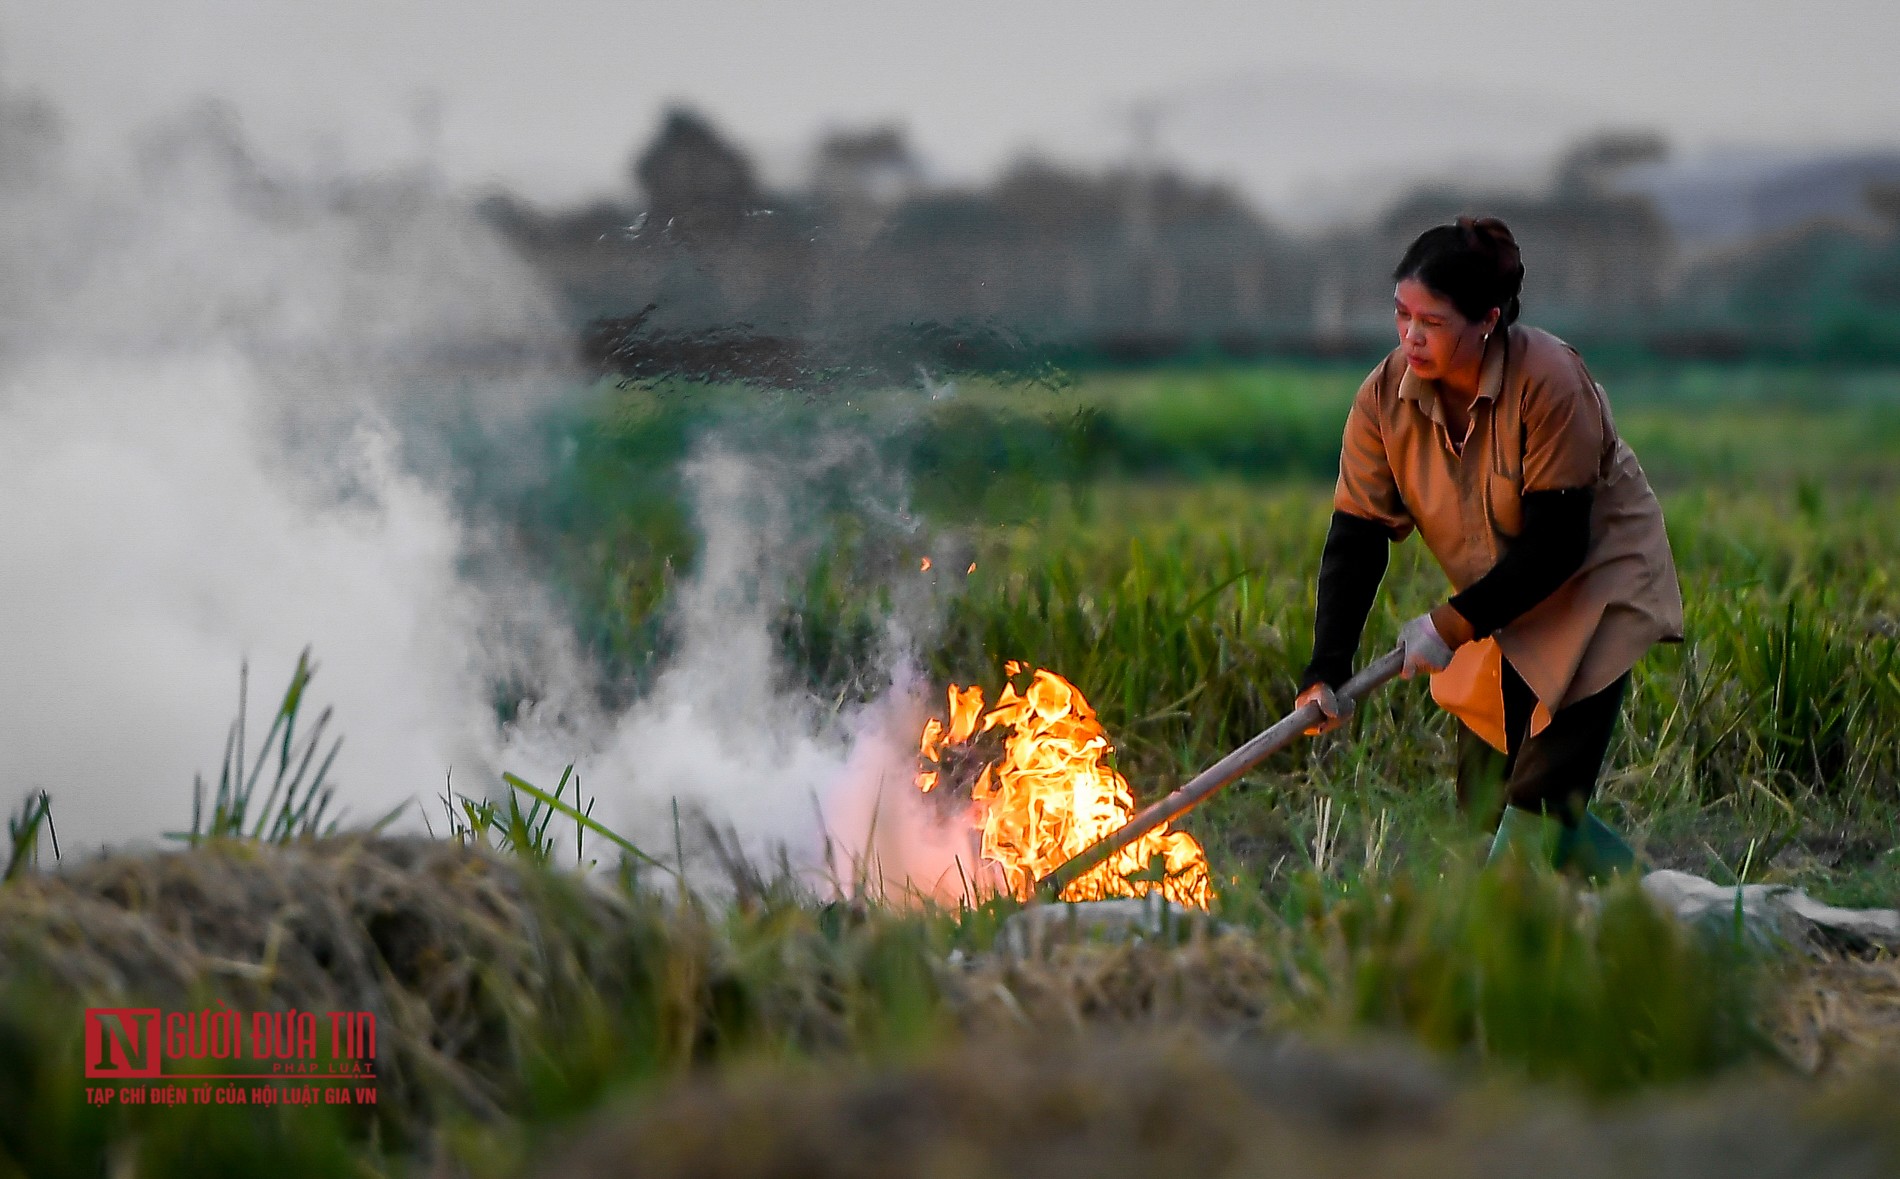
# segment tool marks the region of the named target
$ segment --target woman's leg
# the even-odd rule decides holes
[[[1629,678],[1627,672],[1606,688],[1558,711],[1544,729],[1532,737],[1515,723],[1519,716],[1527,717],[1536,704],[1531,692],[1507,662],[1504,668],[1507,722],[1514,747],[1502,792],[1505,801],[1492,850],[1493,860],[1512,851],[1599,882],[1638,866],[1633,851],[1613,830],[1585,809],[1595,789]]]
[[[1462,722],[1457,722],[1457,788],[1459,808],[1471,821],[1475,829],[1491,831],[1498,825],[1535,704],[1535,697],[1507,661],[1503,661],[1504,728],[1509,751],[1500,751]]]
[[[1506,785],[1511,773],[1513,758],[1508,754],[1498,750],[1459,720],[1456,735],[1456,783],[1458,808],[1476,830],[1492,831],[1505,803]]]
[[[1506,804],[1534,814],[1547,815],[1569,828],[1580,822],[1596,785],[1628,683],[1628,672],[1598,693],[1559,710],[1545,728],[1533,737],[1527,733],[1536,702],[1534,694],[1508,661],[1504,661],[1502,685],[1508,753],[1499,751],[1461,722],[1457,726],[1457,790],[1459,807],[1479,828],[1495,829]]]
[[[1629,677],[1627,671],[1603,690],[1558,710],[1543,730],[1516,743],[1515,755],[1504,788],[1505,800],[1510,806],[1556,819],[1566,827],[1575,827],[1584,817],[1586,806],[1593,794],[1621,708]],[[1526,716],[1534,705],[1534,695],[1506,660],[1503,668],[1507,718],[1512,718],[1513,695]]]

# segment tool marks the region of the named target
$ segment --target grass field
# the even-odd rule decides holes
[[[1006,658],[1048,667],[1072,679],[1098,708],[1138,793],[1163,793],[1286,712],[1310,643],[1311,596],[1343,415],[1360,374],[1324,368],[1114,374],[1058,387],[972,387],[932,402],[914,393],[859,397],[854,405],[665,387],[610,391],[567,476],[575,501],[603,514],[543,518],[544,533],[601,651],[636,673],[664,649],[666,573],[693,560],[693,540],[666,462],[723,419],[757,416],[786,432],[849,428],[893,472],[921,520],[909,533],[867,526],[853,499],[890,492],[824,468],[801,475],[814,504],[808,525],[830,541],[802,569],[784,621],[787,661],[823,695],[862,690],[891,590],[921,553],[955,554],[930,576],[945,617],[921,653],[937,681],[978,682],[994,694]],[[1662,863],[1730,879],[1747,860],[1751,879],[1786,879],[1842,901],[1899,896],[1900,581],[1900,373],[1692,369],[1608,377],[1621,427],[1661,492],[1686,599],[1689,641],[1655,650],[1640,666],[1600,801]],[[1247,871],[1265,871],[1308,839],[1318,798],[1337,797],[1349,829],[1384,821],[1403,850],[1429,856],[1432,842],[1407,837],[1448,805],[1450,725],[1415,684],[1389,688],[1348,734],[1294,749],[1195,819],[1196,832]],[[1402,620],[1442,599],[1447,587],[1422,544],[1397,547],[1363,650],[1386,650]],[[598,506],[618,495],[643,506],[608,514]],[[723,432],[742,441],[761,429],[755,420]]]
[[[1900,1109],[1879,1070],[1900,1065],[1900,973],[1890,959],[1808,961],[1677,928],[1624,883],[1589,898],[1558,878],[1475,872],[1483,845],[1450,804],[1450,727],[1418,684],[1394,684],[1366,704],[1351,729],[1282,753],[1187,820],[1209,850],[1225,933],[997,953],[1013,903],[920,913],[830,902],[787,881],[738,877],[722,902],[564,875],[531,824],[499,822],[467,842],[219,839],[167,858],[121,857],[60,874],[20,870],[0,891],[0,1167],[26,1174],[473,1174],[1475,1174],[1534,1164],[1549,1174],[1880,1174],[1900,1159]],[[697,556],[681,461],[714,438],[797,487],[798,547],[778,620],[787,681],[839,701],[866,694],[893,602],[916,588],[932,606],[916,652],[934,680],[998,687],[1007,658],[1060,671],[1094,702],[1139,796],[1158,796],[1286,712],[1310,641],[1311,597],[1340,425],[1359,373],[1290,367],[1097,375],[1068,385],[795,397],[681,387],[603,388],[547,436],[553,483],[499,503],[552,572],[592,649],[634,694],[669,654],[668,601]],[[1653,652],[1639,668],[1598,805],[1652,860],[1728,882],[1789,882],[1842,904],[1900,903],[1900,373],[1688,369],[1604,374],[1624,431],[1662,492],[1687,606],[1688,642]],[[100,1109],[83,1101],[78,1005],[139,997],[163,1004],[356,1005],[387,1013],[384,1098],[375,1110]],[[1443,597],[1443,580],[1417,541],[1397,548],[1363,651],[1384,650],[1402,620]]]

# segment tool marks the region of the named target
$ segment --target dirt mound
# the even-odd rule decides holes
[[[452,1094],[474,1114],[498,1112],[516,1062],[508,1027],[587,985],[598,972],[587,959],[600,931],[621,925],[611,896],[455,843],[423,839],[336,839],[283,846],[222,843],[166,854],[109,856],[62,872],[19,878],[0,891],[0,980],[40,982],[95,1004],[135,999],[169,1008],[192,1008],[221,998],[235,1008],[374,1011],[384,1101],[417,1110],[430,1095]]]
[[[280,846],[230,842],[163,854],[119,854],[0,887],[0,1144],[15,1153],[43,1124],[8,1102],[47,1092],[80,1101],[79,1006],[89,1003],[375,1012],[379,1098],[370,1139],[387,1149],[435,1159],[438,1131],[473,1116],[530,1153],[484,1148],[490,1172],[550,1160],[546,1132],[567,1148],[553,1174],[654,1175],[1090,1174],[1502,1174],[1549,1156],[1548,1175],[1643,1175],[1618,1160],[1690,1159],[1672,1174],[1722,1173],[1710,1160],[1746,1161],[1745,1174],[1856,1175],[1899,1161],[1865,1125],[1900,1126],[1899,1086],[1868,1083],[1894,1055],[1900,977],[1891,958],[1806,960],[1773,1029],[1791,1071],[1860,1081],[1878,1118],[1804,1114],[1834,1082],[1724,1088],[1687,1106],[1667,1099],[1605,1113],[1543,1095],[1480,1093],[1409,1051],[1318,1048],[1275,1032],[1301,1022],[1317,987],[1392,987],[1347,960],[1303,972],[1291,938],[1196,921],[1164,935],[1121,940],[969,939],[970,927],[999,914],[952,920],[745,892],[716,907],[644,888],[629,892],[452,841],[345,838]],[[629,1088],[645,1095],[573,1141],[567,1128],[610,1092]]]
[[[1546,1179],[1691,1179],[1726,1176],[1838,1179],[1891,1175],[1900,1164],[1899,1107],[1891,1098],[1818,1100],[1813,1093],[1766,1085],[1596,1109],[1548,1092],[1460,1089],[1433,1066],[1404,1050],[1322,1049],[1295,1039],[1228,1041],[1151,1035],[1053,1043],[1024,1038],[971,1042],[924,1063],[844,1075],[792,1069],[710,1078],[605,1116],[534,1174],[565,1179],[690,1176],[700,1179],[867,1179],[895,1175],[977,1177],[1029,1175],[1083,1179],[1148,1179],[1153,1176],[1542,1176]]]

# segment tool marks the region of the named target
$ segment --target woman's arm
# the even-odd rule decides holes
[[[1446,603],[1469,627],[1470,635],[1448,634],[1443,615],[1434,611],[1434,622],[1449,644],[1456,646],[1464,639],[1488,637],[1543,601],[1582,566],[1589,547],[1593,491],[1588,487],[1528,492],[1522,495],[1523,529],[1492,569]]]
[[[1593,380],[1575,351],[1565,348],[1552,364],[1527,384],[1523,394],[1524,451],[1521,472],[1522,526],[1495,567],[1432,613],[1434,623],[1450,646],[1492,634],[1542,602],[1582,567],[1589,549],[1593,492],[1613,426],[1607,421]]]
[[[1388,563],[1391,531],[1382,524],[1335,509],[1323,549],[1317,586],[1313,654],[1298,683],[1300,692],[1319,682],[1335,688],[1349,680],[1366,619]]]
[[[1404,539],[1414,524],[1398,488],[1384,445],[1380,397],[1388,360],[1367,377],[1356,396],[1343,433],[1339,475],[1334,492],[1334,510],[1322,554],[1316,594],[1313,655],[1299,682],[1302,693],[1317,682],[1334,688],[1349,679],[1366,618],[1387,565],[1391,541]]]

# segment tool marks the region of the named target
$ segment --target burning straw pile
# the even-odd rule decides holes
[[[917,788],[967,810],[981,833],[981,856],[1003,872],[1008,894],[1027,901],[1039,879],[1127,823],[1136,812],[1128,782],[1106,760],[1113,751],[1095,713],[1075,686],[1053,672],[1037,669],[1024,692],[1008,683],[986,713],[981,688],[949,686],[947,721],[932,717],[922,733]],[[1206,909],[1212,897],[1206,854],[1190,834],[1169,830],[1165,823],[1068,885],[1061,899],[1079,901],[1158,894],[1175,903]],[[1006,667],[1012,677],[1025,669],[1013,660]]]

